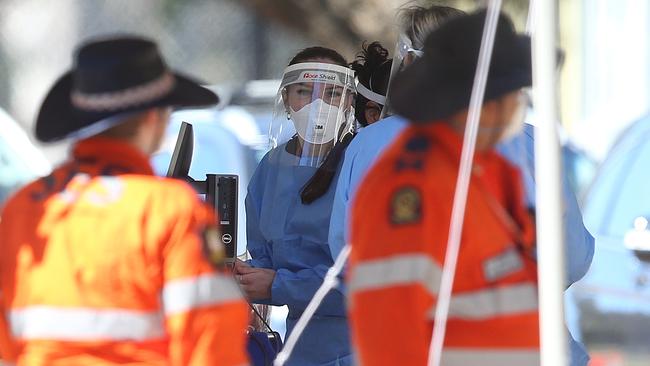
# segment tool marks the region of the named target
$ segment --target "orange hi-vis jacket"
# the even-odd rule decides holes
[[[429,125],[409,127],[381,157],[365,178],[353,202],[351,234],[352,248],[348,278],[350,297],[352,335],[361,365],[427,365],[435,309],[445,255],[462,143],[461,138],[443,122],[436,122]],[[461,245],[452,293],[441,366],[526,366],[539,364],[539,349],[536,269],[532,253],[534,249],[534,229],[532,219],[523,204],[523,192],[517,170],[493,152],[483,152],[476,155],[470,184]]]
[[[248,311],[238,287],[227,273],[217,272],[204,256],[204,233],[214,227],[214,216],[210,209],[200,202],[195,192],[183,182],[154,176],[146,156],[127,144],[108,139],[92,138],[78,142],[74,149],[71,161],[58,168],[49,176],[36,181],[21,190],[6,204],[0,225],[0,348],[2,359],[22,365],[244,365],[248,363],[245,348]]]

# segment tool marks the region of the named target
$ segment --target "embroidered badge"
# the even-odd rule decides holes
[[[396,191],[391,200],[391,204],[390,221],[394,224],[399,224],[397,225],[414,223],[420,220],[422,212],[421,205],[421,194],[416,188],[410,187],[405,187]]]
[[[485,278],[488,282],[493,282],[519,271],[524,268],[524,264],[519,253],[516,249],[512,248],[503,253],[499,254],[488,259],[483,262],[483,270]]]

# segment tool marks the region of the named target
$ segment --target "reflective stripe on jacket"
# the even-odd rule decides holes
[[[215,222],[211,210],[199,201],[194,191],[183,182],[154,177],[146,157],[129,145],[106,139],[95,138],[79,142],[75,147],[72,160],[45,177],[24,188],[7,203],[0,224],[0,350],[3,359],[13,360],[19,365],[208,365],[242,365],[247,363],[245,348],[245,329],[248,323],[247,307],[237,286],[227,274],[217,272],[203,256],[203,231]]]
[[[376,163],[359,187],[352,209],[352,252],[348,274],[353,338],[361,365],[426,365],[435,309],[442,274],[462,140],[445,124],[441,122],[425,126],[410,126]],[[539,354],[536,270],[532,259],[534,234],[532,220],[523,204],[523,193],[518,172],[493,152],[483,152],[476,155],[469,193],[461,246],[452,294],[442,360],[442,366],[500,365],[539,365]]]

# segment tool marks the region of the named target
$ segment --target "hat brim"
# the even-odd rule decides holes
[[[413,64],[398,75],[389,93],[389,103],[396,112],[415,123],[424,123],[447,118],[457,112],[469,106],[474,78],[474,74],[464,76],[462,80],[454,79],[438,69],[435,58],[425,56],[416,60]],[[530,59],[509,70],[507,74],[494,75],[491,70],[485,90],[484,101],[495,99],[512,91],[532,85],[532,72]],[[518,49],[513,51],[527,55],[531,54],[531,45],[530,38],[526,36],[519,36],[517,41]]]
[[[94,112],[82,111],[72,105],[71,98],[73,82],[72,70],[60,77],[48,93],[41,107],[36,121],[35,136],[40,142],[53,142],[68,138],[74,138],[77,133],[93,128],[101,130],[100,124],[110,118],[123,114],[136,112],[151,108],[168,106],[173,108],[196,107],[214,105],[219,102],[218,96],[210,90],[201,86],[193,79],[178,73],[173,73],[175,80],[174,88],[165,96],[147,103],[131,106],[117,110],[110,111]]]

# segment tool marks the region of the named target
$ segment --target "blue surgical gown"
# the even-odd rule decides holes
[[[288,306],[287,330],[289,334],[323,280],[327,271],[333,264],[328,244],[328,231],[337,175],[327,193],[309,205],[301,204],[300,193],[301,189],[314,173],[317,168],[296,165],[296,157],[286,151],[286,144],[270,151],[262,160],[249,183],[246,201],[248,248],[252,258],[251,266],[275,269],[276,273],[271,290],[271,298],[262,303]],[[345,298],[340,290],[333,290],[325,298],[299,340],[287,365],[351,365],[350,342],[346,314]]]
[[[350,203],[353,199],[357,188],[366,173],[384,150],[393,142],[409,122],[398,116],[392,116],[364,128],[357,134],[346,150],[344,161],[342,165],[334,199],[329,232],[330,249],[334,258],[339,254],[347,239]],[[567,249],[567,287],[582,278],[589,268],[594,252],[594,239],[584,226],[581,213],[577,201],[566,176],[563,180],[563,194],[565,203],[564,224],[567,229],[565,234]],[[510,161],[519,167],[522,172],[527,203],[531,208],[535,208],[534,153],[534,126],[525,123],[524,131],[512,139],[497,146],[497,150]],[[589,358],[582,345],[570,338],[571,366],[586,366]]]
[[[594,238],[585,227],[577,200],[569,182],[568,175],[564,174],[562,180],[562,190],[564,209],[563,216],[567,249],[566,263],[567,287],[581,279],[588,270],[594,255]],[[525,188],[526,201],[529,207],[536,207],[535,198],[536,191],[535,186],[534,143],[534,126],[525,123],[522,133],[510,140],[497,146],[497,151],[513,163],[518,166],[521,172]]]

